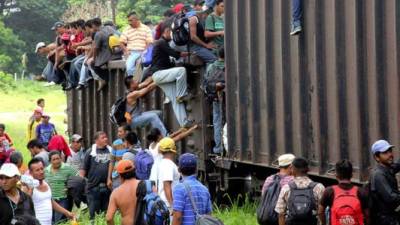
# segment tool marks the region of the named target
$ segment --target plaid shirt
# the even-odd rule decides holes
[[[283,186],[279,195],[277,203],[275,209],[276,212],[280,214],[284,214],[286,212],[288,204],[288,200],[290,195],[290,188],[288,184],[284,186]],[[298,188],[306,188],[312,181],[311,179],[305,176],[303,177],[295,177],[293,180],[296,184]],[[313,191],[316,202],[318,203],[322,197],[325,188],[322,184],[318,183],[314,188]]]
[[[281,180],[280,181],[280,186],[282,187],[287,184],[291,181],[293,180],[293,176],[283,175],[282,175],[278,173],[276,174],[272,175],[266,178],[266,179],[263,185],[262,190],[262,194],[264,194],[266,190],[272,183],[274,179],[274,176],[276,175],[280,176]]]

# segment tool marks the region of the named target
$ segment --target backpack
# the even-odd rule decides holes
[[[212,68],[212,72],[210,73],[206,73],[202,82],[202,83],[201,87],[205,94],[207,98],[211,101],[216,101],[218,98],[218,94],[216,88],[216,84],[220,82],[225,84],[225,68],[222,70],[218,67],[214,65],[210,65],[209,70]]]
[[[113,54],[117,54],[122,53],[122,50],[120,46],[120,40],[119,36],[118,36],[115,34],[111,34],[110,36],[109,34],[108,40],[108,44],[110,49]]]
[[[126,122],[125,114],[126,112],[126,107],[127,101],[126,103],[126,98],[125,96],[123,97],[118,98],[112,106],[110,111],[109,118],[112,123],[119,126]]]
[[[142,52],[141,58],[141,62],[142,66],[147,67],[151,65],[152,63],[152,59],[154,46],[153,45],[149,45],[143,53]]]
[[[138,204],[137,208],[135,221],[135,225],[170,225],[170,213],[167,206],[161,198],[157,194],[153,192],[152,188],[155,183],[149,180],[141,181],[138,186],[137,193]]]
[[[333,204],[331,208],[331,225],[363,225],[363,216],[361,207],[361,203],[357,196],[358,188],[354,187],[349,190],[344,190],[338,186],[333,186],[334,195],[334,199]]]
[[[190,186],[187,184],[183,182],[183,184],[188,195],[196,217],[195,222],[196,220],[195,225],[224,225],[222,221],[210,215],[202,215],[200,214],[195,201],[191,192]]]
[[[262,199],[257,209],[257,220],[260,225],[278,225],[278,214],[275,210],[276,203],[277,203],[281,188],[280,183],[281,179],[279,175],[275,175],[273,179],[273,181],[268,187],[262,197]]]
[[[189,18],[183,13],[176,15],[173,19],[172,26],[171,24],[172,32],[172,38],[174,42],[177,46],[183,46],[188,44],[190,40],[189,20]]]
[[[135,158],[134,162],[135,160],[136,175],[137,179],[142,180],[148,180],[150,177],[151,170],[154,162],[153,156],[146,150],[141,150],[136,154]]]
[[[317,210],[317,206],[313,191],[313,189],[318,183],[312,182],[305,188],[298,188],[294,181],[289,183],[290,191],[290,195],[288,201],[288,223],[291,224],[301,223],[314,224],[317,220],[313,211]]]

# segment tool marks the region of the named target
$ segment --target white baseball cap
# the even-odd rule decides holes
[[[295,158],[296,157],[292,154],[283,154],[285,155],[281,155],[278,159],[278,163],[279,167],[285,167],[291,165],[293,161]]]
[[[39,42],[39,44],[38,42],[35,49],[35,53],[38,53],[38,50],[41,48],[46,46],[47,45],[43,42]]]
[[[20,176],[21,175],[19,171],[19,170],[15,164],[10,163],[7,163],[3,164],[0,170],[0,175],[2,175],[8,177]]]

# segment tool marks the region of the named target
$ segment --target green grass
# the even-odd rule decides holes
[[[213,210],[213,216],[222,220],[225,225],[258,225],[257,221],[255,211],[256,213],[257,202],[251,202],[247,197],[243,204],[239,206],[239,201],[241,197],[240,195],[237,200],[231,201],[231,207],[225,207],[224,209],[220,208],[216,205],[214,205]],[[87,212],[83,212],[77,211],[78,221],[79,225],[90,225],[89,216]],[[95,218],[95,225],[106,225],[105,217],[104,215],[100,215]],[[119,214],[115,218],[115,224],[120,224],[121,218]],[[72,225],[68,222],[61,225]]]
[[[30,160],[30,155],[26,147],[27,141],[26,137],[27,131],[28,121],[33,112],[36,107],[36,100],[40,98],[44,98],[46,103],[44,111],[51,116],[50,122],[54,123],[59,134],[63,134],[64,136],[67,127],[64,123],[66,116],[64,112],[66,109],[66,96],[59,86],[43,87],[43,82],[30,81],[26,80],[14,82],[9,88],[0,90],[0,123],[4,123],[6,126],[6,131],[13,140],[15,148],[23,153],[25,164]]]

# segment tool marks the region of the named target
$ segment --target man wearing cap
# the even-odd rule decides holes
[[[373,144],[371,149],[373,156],[377,163],[377,165],[373,171],[370,178],[370,192],[372,200],[372,204],[375,210],[371,210],[371,216],[372,224],[387,225],[399,225],[400,217],[400,193],[395,175],[400,171],[399,164],[400,166],[400,161],[395,165],[393,151],[394,146],[390,144],[385,140],[378,140]]]
[[[159,150],[163,156],[163,158],[160,163],[158,167],[158,171],[156,173],[157,180],[156,183],[157,189],[161,199],[165,202],[167,206],[171,209],[173,202],[173,198],[172,191],[176,184],[178,184],[180,176],[177,165],[174,162],[176,154],[176,147],[175,142],[171,137],[166,137],[161,139],[159,143]]]
[[[54,124],[53,124],[49,122],[50,118],[50,116],[46,114],[43,114],[42,117],[42,123],[37,126],[36,129],[36,139],[46,148],[50,140],[53,136],[57,134]]]
[[[0,181],[1,185],[0,192],[0,224],[8,225],[17,223],[16,222],[14,217],[28,214],[34,216],[35,216],[34,207],[31,197],[30,197],[19,189],[17,188],[17,184],[20,179],[20,173],[17,167],[13,164],[9,163],[2,164],[0,171]]]
[[[195,225],[196,218],[195,214],[194,209],[190,200],[190,195],[195,201],[196,207],[200,215],[211,214],[212,210],[212,206],[211,201],[210,194],[207,188],[197,180],[196,174],[197,172],[197,158],[194,154],[186,153],[181,155],[179,159],[179,170],[184,180],[173,188],[173,218],[172,225],[191,224]]]
[[[117,164],[116,168],[121,180],[121,185],[112,192],[109,203],[106,216],[106,220],[108,225],[114,225],[114,216],[118,209],[121,214],[122,218],[121,223],[123,225],[130,225],[135,224],[134,220],[136,211],[137,200],[136,193],[137,188],[140,181],[136,179],[134,164],[129,160],[122,160]]]
[[[54,78],[55,80],[53,68],[53,63],[52,63],[49,58],[46,66],[43,70],[42,73],[41,78],[47,80],[48,83],[43,86],[50,86],[55,85]],[[48,55],[56,48],[56,45],[54,44],[49,44],[47,47],[46,44],[43,42],[38,42],[35,48],[35,53],[41,55],[49,57],[47,58],[52,57]]]
[[[68,164],[73,167],[77,170],[80,170],[85,156],[85,152],[83,146],[82,148],[83,137],[78,134],[73,134],[71,138],[71,142],[70,147],[71,151],[71,155],[67,160],[67,164]]]
[[[279,176],[280,180],[280,187],[282,187],[287,184],[293,180],[293,176],[291,176],[291,172],[290,167],[295,157],[293,154],[282,154],[278,159],[279,172],[276,174],[269,176],[265,181],[262,190],[262,194],[264,195],[268,187],[273,183],[275,176]]]

